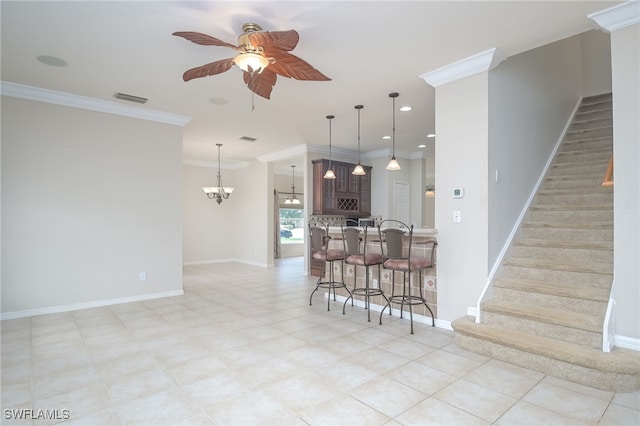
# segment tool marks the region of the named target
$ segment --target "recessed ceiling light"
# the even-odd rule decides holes
[[[67,62],[59,58],[53,56],[49,56],[43,55],[37,57],[37,60],[44,64],[51,66],[59,67],[63,67],[67,66]]]
[[[391,138],[391,136],[383,136],[382,139],[385,140],[390,140]]]
[[[411,106],[402,106],[400,109],[400,111],[405,112],[413,110]]]
[[[422,144],[418,145],[418,148],[426,148],[426,145],[425,144]]]
[[[425,137],[430,138],[434,138],[437,136],[434,134],[429,134]]]

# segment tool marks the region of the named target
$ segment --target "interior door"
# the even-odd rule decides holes
[[[394,182],[393,187],[393,219],[399,220],[407,224],[409,223],[409,184],[406,182]]]

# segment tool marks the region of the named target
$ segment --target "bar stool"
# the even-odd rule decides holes
[[[387,307],[391,308],[390,304],[400,304],[400,315],[402,319],[404,305],[408,305],[410,314],[411,334],[413,334],[413,318],[412,305],[424,305],[430,313],[432,318],[432,326],[435,326],[434,315],[423,294],[422,283],[422,270],[433,267],[436,240],[429,240],[425,242],[425,247],[429,256],[425,257],[412,255],[413,237],[413,225],[409,226],[402,222],[395,220],[384,220],[378,225],[378,229],[383,257],[382,267],[392,271],[392,294],[380,314],[380,324],[382,324],[382,315]],[[419,271],[419,295],[411,294],[411,273]],[[402,290],[401,294],[395,294],[395,271],[403,272]],[[408,235],[408,247],[404,249],[404,236]],[[407,283],[407,274],[409,274],[409,282]]]
[[[370,297],[375,296],[382,296],[388,303],[389,301],[385,295],[381,288],[371,288],[369,284],[369,270],[371,266],[378,265],[378,282],[380,284],[381,266],[383,258],[381,253],[367,253],[367,246],[368,226],[364,226],[364,240],[360,235],[360,229],[356,227],[343,227],[342,231],[345,255],[344,262],[354,266],[354,286],[349,297],[345,301],[343,307],[343,315],[344,315],[347,302],[350,298],[353,306],[353,295],[363,295],[368,316],[368,320],[370,323]],[[357,267],[362,265],[365,269],[365,280],[364,287],[357,287]],[[362,251],[359,249],[362,241]]]
[[[329,243],[331,239],[328,232],[328,223],[323,226],[316,225],[312,226],[310,223],[309,229],[311,252],[312,259],[321,261],[321,271],[315,287],[310,296],[310,305],[312,305],[312,298],[315,292],[320,288],[325,288],[329,290],[327,307],[330,311],[330,302],[331,290],[333,290],[334,302],[336,299],[336,288],[345,288],[351,297],[351,293],[344,282],[344,274],[343,267],[341,267],[342,281],[340,282],[335,281],[334,274],[334,269],[333,265],[335,261],[343,262],[345,258],[345,251],[342,249],[329,249]],[[322,280],[325,275],[327,262],[330,266],[329,278],[327,282]]]

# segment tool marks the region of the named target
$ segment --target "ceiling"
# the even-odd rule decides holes
[[[395,106],[410,105],[413,111],[396,113],[396,152],[405,155],[422,151],[433,153],[434,139],[425,138],[434,129],[434,91],[419,75],[494,47],[506,57],[595,28],[587,14],[621,3],[608,1],[526,2],[442,1],[306,1],[294,2],[260,1],[252,2],[226,1],[47,1],[1,1],[1,79],[5,81],[114,101],[113,94],[120,92],[148,98],[145,108],[193,117],[184,130],[183,159],[216,163],[216,143],[222,143],[222,159],[226,165],[258,158],[273,158],[289,173],[289,164],[301,165],[301,158],[289,158],[299,145],[328,145],[328,113],[336,116],[332,123],[332,143],[335,148],[357,150],[357,104],[365,105],[361,112],[361,149],[366,154],[390,149],[390,142],[381,138],[392,133],[390,92],[400,92]],[[197,45],[170,34],[176,31],[198,31],[234,44],[245,22],[254,22],[271,31],[296,29],[301,39],[292,53],[304,59],[333,80],[326,82],[300,81],[279,77],[269,100],[254,96],[245,86],[237,66],[223,74],[184,82],[181,76],[186,69],[235,55],[230,48]],[[49,66],[38,60],[39,55],[62,59],[67,66]],[[257,138],[253,143],[240,140],[243,136]]]

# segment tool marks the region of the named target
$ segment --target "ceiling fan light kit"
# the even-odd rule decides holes
[[[242,26],[243,32],[238,38],[238,45],[234,45],[205,34],[197,32],[174,32],[172,35],[182,37],[196,44],[207,46],[216,46],[232,48],[238,52],[237,56],[216,61],[187,70],[182,76],[185,82],[195,78],[217,75],[227,71],[235,64],[243,71],[243,81],[252,92],[266,99],[270,99],[271,93],[276,83],[278,75],[298,80],[315,81],[329,81],[330,79],[304,60],[290,53],[296,47],[299,40],[299,35],[295,30],[281,31],[263,31],[259,24],[247,23]]]

